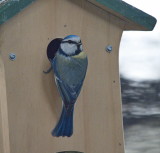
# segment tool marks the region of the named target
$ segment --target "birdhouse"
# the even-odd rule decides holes
[[[130,30],[152,31],[156,23],[155,18],[128,4],[120,0],[5,0],[0,5],[0,99],[0,153],[54,153],[68,151],[90,153],[123,153],[124,149],[122,111],[119,71],[119,45],[123,31]],[[80,36],[83,44],[83,48],[88,56],[88,67],[87,72],[82,89],[76,103],[74,115],[74,134],[70,137],[52,137],[51,132],[59,118],[61,111],[61,98],[54,81],[53,73],[45,74],[42,71],[48,69],[50,63],[47,58],[46,51],[48,45],[54,38],[63,38],[70,34]]]

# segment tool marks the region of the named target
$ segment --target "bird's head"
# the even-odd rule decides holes
[[[81,40],[79,36],[75,35],[70,35],[66,37],[65,37],[62,41],[60,45],[60,47],[64,54],[66,54],[68,56],[73,56],[78,54],[83,50]]]

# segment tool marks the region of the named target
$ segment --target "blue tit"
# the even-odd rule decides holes
[[[50,58],[51,65],[53,69],[54,73],[55,81],[63,102],[63,106],[60,118],[57,124],[53,130],[52,135],[56,137],[62,136],[66,136],[68,137],[72,136],[73,132],[73,122],[74,106],[76,102],[78,96],[81,90],[82,86],[86,73],[88,64],[88,60],[86,55],[84,51],[83,50],[81,40],[79,36],[75,35],[69,35],[62,40],[60,41],[59,46],[55,55],[51,53],[52,57],[53,58]]]

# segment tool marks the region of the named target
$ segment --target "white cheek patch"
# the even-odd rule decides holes
[[[75,53],[76,49],[77,51],[77,46],[74,44],[63,43],[62,45],[61,43],[61,48],[63,51],[64,52],[68,55],[76,54]]]

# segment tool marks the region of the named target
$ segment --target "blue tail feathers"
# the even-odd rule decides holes
[[[57,137],[61,136],[63,137],[65,136],[70,137],[73,133],[73,113],[74,109],[73,107],[70,111],[66,111],[65,107],[63,107],[61,115],[59,120],[55,128],[53,129],[52,134],[53,136]]]

